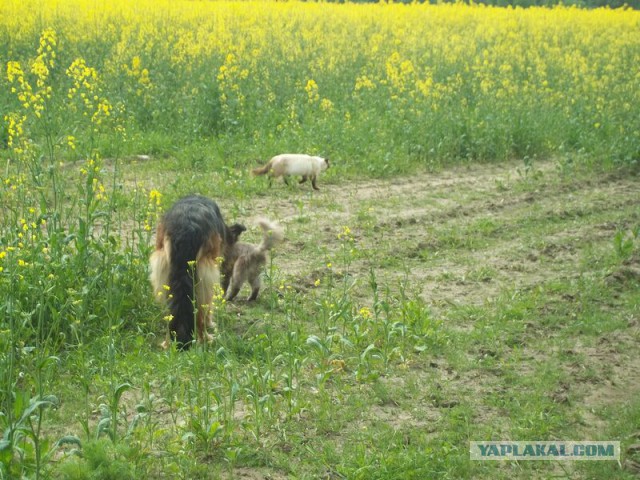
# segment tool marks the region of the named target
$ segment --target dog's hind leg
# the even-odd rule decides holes
[[[166,301],[169,293],[166,289],[169,283],[170,262],[166,251],[162,250],[155,250],[151,256],[150,261],[150,279],[153,289],[155,300],[162,303]]]
[[[213,326],[212,313],[212,305],[214,290],[220,281],[219,258],[221,251],[221,237],[217,234],[213,234],[201,249],[196,260],[196,272],[197,280],[195,288],[197,306],[196,327],[196,331],[197,339],[202,342],[213,340],[213,336],[207,333],[206,328]]]
[[[167,288],[169,281],[171,245],[169,239],[165,235],[164,225],[160,224],[157,231],[156,238],[156,248],[150,258],[150,274],[149,278],[153,288],[154,296],[155,300],[161,302],[166,302],[168,293]]]
[[[170,259],[171,245],[168,237],[165,237],[165,231],[164,226],[160,224],[157,231],[156,238],[156,249],[152,254],[150,258],[150,281],[153,287],[154,299],[160,303],[164,303],[168,300],[170,293],[168,290],[170,269]],[[163,349],[169,348],[170,342],[170,336],[168,330],[166,337],[161,345]]]

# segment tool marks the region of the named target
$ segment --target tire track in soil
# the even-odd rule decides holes
[[[276,181],[266,196],[251,200],[246,210],[277,219],[285,226],[287,241],[278,248],[277,261],[282,273],[299,285],[311,287],[318,275],[326,274],[323,260],[339,258],[340,242],[337,237],[343,226],[349,226],[359,247],[374,253],[379,284],[397,285],[408,269],[410,283],[419,289],[419,294],[435,310],[452,303],[478,305],[494,298],[506,288],[526,289],[559,276],[571,276],[585,246],[610,242],[617,228],[624,226],[602,219],[609,211],[614,218],[618,210],[637,204],[637,180],[607,173],[597,178],[558,180],[555,162],[538,163],[533,175],[543,180],[532,180],[528,186],[520,163],[477,165],[453,168],[437,173],[426,173],[386,180],[369,180],[337,185],[320,183],[321,191],[313,193],[305,186],[288,188]],[[464,245],[465,239],[455,236],[484,222],[498,226],[480,245]],[[366,259],[355,259],[348,269],[351,275],[367,278],[371,264]],[[550,226],[546,231],[533,231],[522,224],[532,221],[544,223],[547,218]],[[451,232],[454,245],[444,245],[438,238]],[[254,221],[242,219],[250,226]]]

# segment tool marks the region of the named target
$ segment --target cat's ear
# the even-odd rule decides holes
[[[229,230],[233,238],[234,243],[238,238],[242,232],[246,231],[246,227],[244,225],[236,223],[237,224],[230,225]]]

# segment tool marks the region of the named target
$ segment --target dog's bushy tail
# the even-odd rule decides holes
[[[269,160],[266,165],[253,169],[252,172],[253,175],[258,176],[267,174],[270,170],[272,165],[273,160]]]
[[[275,246],[283,241],[284,237],[284,233],[282,229],[279,225],[264,218],[260,218],[257,222],[263,232],[263,239],[258,248],[259,252],[264,252],[270,250]]]
[[[188,347],[194,336],[195,314],[196,307],[195,302],[194,278],[196,274],[195,267],[195,261],[199,250],[204,240],[200,235],[189,236],[183,232],[176,232],[172,239],[169,255],[170,263],[168,305],[172,318],[169,324],[169,330],[175,333],[179,348],[183,349]]]

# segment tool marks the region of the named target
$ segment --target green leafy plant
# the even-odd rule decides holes
[[[68,445],[80,445],[79,439],[74,436],[66,436],[51,444],[47,439],[42,437],[42,422],[46,409],[59,407],[59,401],[54,395],[48,395],[41,398],[29,398],[28,392],[16,391],[13,406],[13,411],[8,415],[0,415],[0,422],[3,432],[0,442],[0,473],[10,478],[19,478],[32,475],[36,478],[42,478],[48,467],[48,463],[61,447]]]
[[[630,232],[623,231],[621,230],[616,233],[613,238],[613,246],[616,256],[622,261],[629,259],[637,248],[636,242],[638,241],[640,231],[640,227],[637,227]]]

